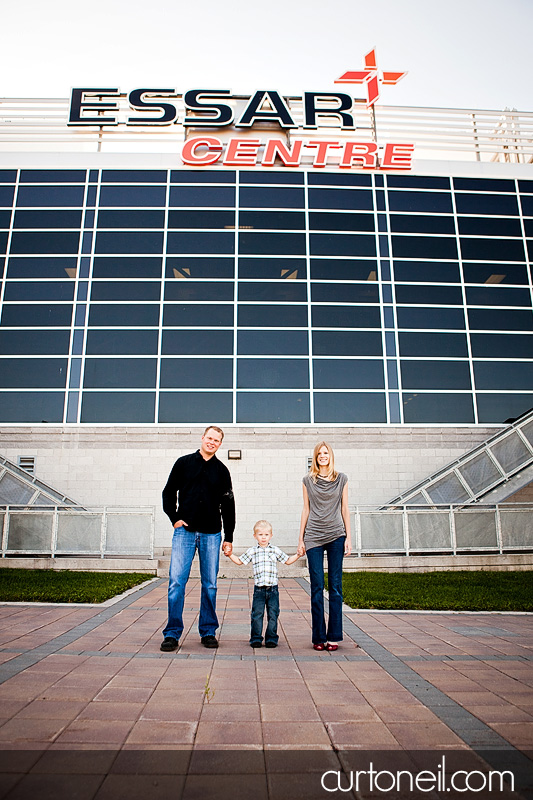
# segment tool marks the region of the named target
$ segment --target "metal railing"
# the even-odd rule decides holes
[[[0,529],[2,533],[2,558],[9,556],[49,556],[53,558],[60,556],[90,556],[102,558],[117,556],[125,556],[154,558],[155,507],[125,507],[107,506],[96,509],[76,509],[69,506],[26,506],[8,505],[0,507]]]

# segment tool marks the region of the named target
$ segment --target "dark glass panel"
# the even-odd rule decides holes
[[[216,419],[218,423],[231,423],[233,418],[233,397],[231,392],[161,392],[159,403],[159,423],[200,423],[205,425],[206,420]]]
[[[166,277],[179,279],[200,278],[234,278],[234,258],[179,258],[169,257],[166,261]]]
[[[422,423],[438,423],[442,424],[451,423],[473,423],[474,419],[472,395],[447,393],[443,394],[429,393],[412,394],[403,392],[402,397],[405,423],[409,424]]]
[[[375,392],[361,393],[349,392],[321,392],[314,395],[315,423],[343,423],[347,424],[360,423],[373,423],[386,422],[386,413],[385,394]]]
[[[307,288],[305,284],[287,280],[279,283],[265,283],[257,282],[251,283],[239,282],[239,301],[245,301],[282,302],[305,302],[307,299]]]
[[[524,228],[526,237],[530,237],[529,238],[533,237],[533,219],[526,219],[528,218],[524,219]],[[9,217],[9,212],[5,212],[7,217],[8,215]],[[7,225],[3,226],[4,227],[8,227],[8,223]]]
[[[140,253],[153,254],[162,253],[163,249],[163,231],[159,232],[98,232],[96,238],[95,252],[99,254],[127,254]]]
[[[518,183],[520,192],[525,193],[533,193],[533,181],[523,180],[519,180]]]
[[[528,285],[528,275],[526,265],[494,264],[466,263],[466,261],[463,265],[464,278],[466,283],[506,284]]]
[[[460,286],[438,286],[434,285],[428,286],[412,285],[414,284],[402,285],[396,285],[395,291],[397,303],[410,304],[418,304],[429,305],[433,304],[450,305],[463,305],[462,291]]]
[[[234,311],[233,304],[222,305],[194,305],[168,304],[164,306],[163,325],[167,327],[181,326],[194,327],[203,327],[207,326],[212,327],[218,326],[227,327],[233,327],[234,317]]]
[[[315,280],[337,280],[346,281],[350,280],[376,282],[377,280],[377,261],[373,260],[333,259],[311,259],[311,277]]]
[[[461,330],[465,328],[465,321],[463,309],[453,308],[440,308],[436,307],[420,308],[397,307],[398,328],[417,328]]]
[[[309,209],[363,210],[373,211],[373,199],[372,192],[366,190],[352,189],[354,190],[338,189],[314,189],[310,188],[308,191],[309,199]]]
[[[166,330],[163,332],[162,355],[233,355],[233,331],[227,330]]]
[[[405,261],[395,260],[394,265],[395,277],[397,281],[414,282],[453,283],[460,283],[461,280],[458,262],[441,262]]]
[[[313,362],[314,386],[317,389],[384,389],[383,360],[346,360],[342,359],[328,360],[315,360]]]
[[[501,331],[516,331],[521,330],[526,331],[533,330],[533,311],[522,309],[518,310],[490,309],[468,309],[469,326],[472,330]]]
[[[227,232],[213,232],[181,233],[169,232],[167,242],[167,253],[181,253],[179,254],[194,253],[233,254],[235,249],[234,233],[229,231]]]
[[[129,359],[117,358],[105,358],[97,359],[86,357],[84,375],[84,388],[155,388],[157,359],[149,359],[133,358]]]
[[[308,173],[308,179],[309,185],[326,185],[349,186],[360,186],[371,187],[371,176],[359,174],[347,174],[312,171]]]
[[[502,216],[518,216],[518,206],[516,196],[507,195],[477,194],[456,194],[456,205],[458,214],[482,214]]]
[[[102,170],[102,183],[166,183],[167,179],[167,170]]]
[[[166,188],[163,186],[101,186],[99,202],[100,207],[164,207],[166,203]]]
[[[125,257],[110,257],[106,258],[98,257],[94,257],[93,270],[93,278],[149,278],[160,279],[162,267],[162,257]]]
[[[393,232],[440,234],[455,234],[455,229],[454,220],[452,216],[433,216],[416,214],[408,215],[390,214],[390,225]]]
[[[528,289],[511,288],[495,286],[488,286],[486,287],[467,287],[466,292],[467,303],[470,305],[527,307],[531,306],[531,295]]]
[[[306,237],[304,233],[274,233],[242,232],[239,233],[239,250],[242,254],[295,255],[305,255],[306,251]]]
[[[81,225],[81,218],[82,214],[81,210],[19,210],[15,211],[14,224],[15,228],[29,229],[52,228],[79,228]]]
[[[454,186],[455,190],[463,190],[479,192],[515,192],[515,184],[513,180],[479,178],[454,178]]]
[[[239,359],[237,367],[237,388],[290,389],[309,389],[309,365],[307,359],[289,359],[255,358],[253,359]]]
[[[37,359],[29,358],[22,359],[14,358],[2,358],[0,365],[0,388],[64,388],[66,384],[67,366],[67,359],[41,358]]]
[[[87,336],[86,353],[90,355],[156,355],[158,350],[158,330],[125,330],[115,329],[113,330],[89,330]]]
[[[307,312],[307,306],[281,305],[246,305],[240,304],[238,308],[238,323],[239,327],[263,327],[267,328],[278,327],[288,328],[297,327],[307,327],[308,323]]]
[[[368,331],[313,331],[312,338],[314,355],[342,355],[346,356],[355,355],[382,355],[382,338],[380,332]]]
[[[234,171],[206,170],[202,169],[201,171],[195,170],[171,170],[171,183],[214,183],[223,184],[235,182],[236,174]]]
[[[16,170],[0,170],[0,183],[15,183],[16,179]]]
[[[533,216],[533,197],[521,196],[521,203],[522,211],[523,215],[528,216]],[[10,203],[6,203],[6,205],[10,205]]]
[[[471,341],[472,353],[475,358],[533,358],[533,336],[526,334],[512,334],[502,335],[501,333],[493,334],[489,333],[485,334],[478,334],[472,333],[470,336]]]
[[[9,228],[11,223],[11,211],[0,211],[0,228],[5,229]]]
[[[304,188],[276,187],[241,187],[240,192],[240,207],[245,208],[304,208]]]
[[[451,194],[447,192],[389,191],[388,196],[389,207],[390,211],[407,211],[446,214],[452,214],[453,210]]]
[[[59,305],[45,304],[20,304],[10,305],[4,304],[2,312],[1,325],[4,327],[14,327],[18,328],[23,327],[29,328],[48,327],[65,327],[70,326],[72,314],[72,304]]]
[[[14,186],[0,186],[0,207],[11,207],[13,203],[14,190]]]
[[[448,357],[467,358],[468,354],[467,340],[465,334],[447,333],[418,333],[401,332],[399,335],[399,347],[401,356],[437,357],[448,356]]]
[[[233,282],[200,282],[183,279],[183,280],[165,281],[165,300],[190,301],[233,301],[234,286]]]
[[[389,174],[387,177],[387,183],[389,187],[423,189],[440,189],[449,190],[450,186],[450,181],[448,177],[436,177],[409,175],[397,175]]]
[[[303,173],[299,172],[277,171],[273,172],[257,171],[243,171],[240,172],[239,180],[241,185],[246,184],[303,184]]]
[[[7,281],[5,286],[4,301],[68,301],[72,301],[74,294],[74,282],[58,281],[53,282],[35,281]]]
[[[165,212],[162,210],[129,210],[125,211],[117,210],[109,210],[101,209],[98,214],[98,228],[102,229],[115,228],[159,228],[163,229],[165,226]]]
[[[235,229],[235,211],[203,210],[180,210],[178,211],[169,211],[168,220],[168,228],[171,229],[181,228],[185,229],[189,228],[202,229],[216,228],[225,229]]]
[[[69,354],[70,330],[5,330],[0,332],[0,353],[14,355]]]
[[[10,250],[12,254],[74,254],[78,252],[79,240],[79,232],[74,233],[54,232],[13,232],[11,242]]]
[[[20,183],[84,183],[86,179],[86,170],[21,170],[20,177]]]
[[[81,422],[86,423],[150,423],[154,421],[155,407],[155,393],[149,392],[133,392],[84,392],[82,401]]]
[[[83,206],[84,192],[84,186],[20,186],[18,191],[17,200],[17,207],[64,207]]]
[[[343,231],[375,231],[374,214],[341,213],[329,212],[311,212],[309,215],[309,229],[314,230]]]
[[[304,259],[279,259],[257,258],[253,259],[249,258],[239,258],[239,278],[259,278],[265,280],[277,279],[296,280],[306,280],[307,274],[306,263]]]
[[[379,307],[365,306],[314,306],[312,309],[312,321],[313,327],[336,328],[379,328],[381,324]]]
[[[305,230],[305,216],[303,212],[287,211],[250,211],[242,210],[239,215],[239,229],[266,229],[277,230]]]
[[[483,361],[474,363],[474,370],[476,390],[494,390],[511,391],[516,390],[529,391],[533,390],[533,362],[513,361]]]
[[[467,361],[408,361],[402,360],[401,365],[402,384],[404,389],[471,389],[471,383],[469,365]]]
[[[322,255],[357,256],[376,256],[376,244],[374,236],[362,234],[319,234],[315,233],[310,235],[310,253],[315,256]]]
[[[467,238],[461,237],[460,240],[463,259],[472,260],[478,259],[490,261],[525,261],[525,257],[524,248],[522,240],[510,239],[499,239]]]
[[[233,360],[213,358],[207,359],[182,358],[178,359],[161,359],[161,368],[160,384],[161,388],[232,388],[233,382]]]
[[[392,247],[395,258],[408,258],[435,259],[439,260],[446,259],[457,259],[458,256],[456,239],[451,237],[403,236],[392,236]]]
[[[508,420],[513,420],[533,408],[533,394],[517,394],[503,393],[501,394],[476,394],[479,422],[483,424],[490,423],[504,423]]]
[[[117,281],[115,282],[93,281],[91,291],[91,301],[159,301],[160,297],[160,282],[134,281]]]
[[[0,397],[0,421],[7,423],[39,423],[43,422],[54,423],[62,422],[63,416],[64,392],[1,392]]]
[[[310,421],[309,397],[308,392],[251,392],[245,393],[241,392],[237,394],[237,423],[306,423]]]
[[[358,303],[379,303],[379,287],[377,283],[371,282],[356,284],[347,284],[338,282],[333,284],[325,283],[313,283],[311,286],[311,296],[313,302],[323,302]]]
[[[458,224],[460,235],[492,236],[500,236],[521,237],[522,233],[519,219],[513,218],[469,217],[458,217]]]
[[[204,207],[208,208],[217,207],[235,207],[235,188],[232,186],[217,187],[207,186],[171,186],[170,191],[170,207]]]
[[[240,355],[308,355],[308,335],[306,331],[284,331],[240,330],[238,333],[237,350]]]
[[[149,326],[156,327],[159,323],[159,304],[93,304],[90,307],[89,318],[89,325],[95,327],[140,327]]]

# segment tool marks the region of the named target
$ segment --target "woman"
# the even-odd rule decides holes
[[[314,650],[337,651],[338,643],[343,639],[342,624],[342,565],[344,555],[351,552],[350,520],[348,505],[348,480],[346,474],[335,471],[333,449],[325,442],[320,442],[314,449],[310,471],[303,479],[303,506],[298,547],[298,555],[307,554],[311,586],[312,641]],[[324,614],[324,551],[327,555],[328,569],[329,617],[327,629]]]

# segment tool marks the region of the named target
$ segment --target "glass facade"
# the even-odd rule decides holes
[[[0,273],[2,277],[0,329],[0,423],[141,423],[342,424],[490,424],[516,417],[533,406],[533,323],[531,259],[533,252],[533,181],[305,171],[227,170],[0,170]]]

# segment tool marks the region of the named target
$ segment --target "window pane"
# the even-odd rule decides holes
[[[473,403],[471,394],[459,394],[447,393],[443,394],[423,393],[414,394],[410,393],[402,393],[405,423],[474,423]]]
[[[17,355],[30,354],[69,354],[70,330],[45,330],[6,330],[0,331],[0,353]]]
[[[335,284],[323,283],[312,283],[311,288],[312,302],[329,302],[360,303],[379,303],[379,288],[377,283],[370,282],[358,284],[345,284],[340,282]]]
[[[397,281],[414,282],[455,283],[460,283],[461,280],[458,262],[444,262],[404,261],[394,260],[394,272]]]
[[[229,359],[219,359],[215,358],[203,359],[179,358],[181,359],[162,359],[160,383],[161,388],[232,388],[233,382],[233,361]]]
[[[377,261],[373,260],[337,259],[311,259],[311,277],[315,280],[342,280],[346,281],[350,280],[376,282],[377,280]]]
[[[113,355],[117,354],[130,355],[144,355],[157,354],[158,344],[158,332],[154,330],[90,330],[87,335],[86,353],[92,355]]]
[[[267,283],[257,282],[251,283],[239,282],[239,300],[244,301],[261,301],[284,302],[305,302],[307,299],[307,288],[305,284],[292,281],[285,281],[278,283]]]
[[[391,230],[394,232],[413,232],[443,234],[455,234],[455,229],[454,220],[452,216],[446,217],[447,216],[411,215],[403,215],[391,214],[390,219]]]
[[[166,170],[102,170],[102,183],[109,183],[166,183],[167,178],[167,174]]]
[[[4,301],[22,301],[26,300],[43,301],[72,301],[74,293],[74,282],[58,281],[54,282],[36,281],[6,281],[4,296]]]
[[[389,210],[394,211],[408,211],[432,213],[444,213],[453,214],[453,209],[450,192],[426,192],[388,191]]]
[[[474,369],[476,389],[481,390],[517,390],[528,391],[533,390],[533,363],[529,362],[505,361],[507,362],[486,361],[488,362],[474,362]]]
[[[159,423],[200,423],[205,425],[207,420],[215,419],[220,423],[231,423],[233,418],[233,397],[231,392],[188,392],[161,392],[159,403]]]
[[[434,177],[410,175],[396,175],[392,174],[387,176],[387,183],[389,187],[410,188],[446,189],[450,189],[450,181],[448,177]]]
[[[26,233],[13,232],[11,242],[10,252],[13,254],[49,254],[78,253],[79,239],[79,232],[74,233],[62,232],[24,232]]]
[[[309,394],[305,392],[286,393],[282,392],[239,392],[237,396],[237,422],[242,423],[305,423],[310,421],[309,400]]]
[[[312,337],[313,341],[313,355],[382,355],[382,342],[381,333],[370,331],[313,331]]]
[[[84,183],[86,179],[86,170],[21,170],[20,179],[20,183]]]
[[[234,278],[234,258],[177,258],[169,257],[166,261],[166,277],[178,279],[201,278]]]
[[[237,369],[237,388],[272,388],[287,389],[309,388],[309,367],[307,359],[259,359],[239,359]]]
[[[342,231],[375,231],[373,214],[311,212],[309,216],[310,222],[310,229],[315,230]]]
[[[179,327],[183,326],[202,327],[207,326],[212,327],[216,326],[233,327],[234,317],[234,310],[233,305],[193,305],[168,304],[164,305],[163,325],[169,327]]]
[[[465,329],[465,324],[464,313],[462,309],[450,308],[440,308],[436,307],[428,308],[417,308],[397,307],[398,328],[402,328],[455,329]]]
[[[14,190],[14,186],[0,186],[0,207],[11,207],[13,202]],[[19,195],[20,197],[20,190]],[[21,205],[21,203],[18,204]]]
[[[82,212],[77,210],[45,210],[33,211],[17,210],[15,214],[14,223],[14,228],[58,228],[79,228],[81,224],[81,218]]]
[[[259,278],[265,280],[277,279],[294,280],[305,280],[307,275],[306,264],[305,259],[281,259],[257,258],[253,259],[247,258],[239,258],[239,278]]]
[[[496,330],[505,331],[522,330],[526,331],[533,330],[533,314],[531,310],[475,309],[468,309],[468,316],[470,328],[474,330],[483,330],[492,331]]]
[[[349,186],[353,185],[371,187],[371,176],[359,174],[325,173],[315,171],[308,173],[308,180],[310,185],[328,185]]]
[[[466,290],[467,303],[470,305],[503,306],[531,306],[531,296],[528,289],[502,288],[495,286],[488,286],[486,287],[468,287]]]
[[[29,305],[21,304],[9,305],[5,304],[2,311],[1,325],[4,327],[13,327],[17,328],[24,327],[28,328],[49,327],[63,327],[70,326],[72,314],[72,304],[66,304],[62,305],[38,304]]]
[[[158,279],[161,277],[162,263],[162,258],[146,257],[113,257],[107,258],[95,257],[93,267],[93,278],[154,278]]]
[[[166,194],[166,188],[163,186],[102,186],[100,192],[100,198],[99,205],[102,207],[161,207],[165,206]]]
[[[456,239],[451,237],[401,236],[392,236],[392,247],[395,258],[422,258],[435,259],[439,260],[444,259],[458,259]]]
[[[309,188],[309,209],[364,210],[373,211],[373,201],[372,192],[364,189],[335,189]]]
[[[171,183],[212,183],[219,184],[235,182],[236,176],[235,171],[226,171],[202,169],[201,171],[189,170],[171,170]]]
[[[509,284],[528,285],[528,280],[527,268],[524,265],[498,264],[487,264],[463,263],[463,270],[466,283]]]
[[[0,211],[0,228],[5,229],[9,229],[11,222],[11,211]]]
[[[347,328],[375,328],[381,325],[379,307],[361,306],[314,306],[312,309],[312,323],[314,327],[321,327],[330,328],[334,327]]]
[[[525,261],[525,256],[523,243],[521,240],[505,239],[496,239],[468,238],[460,237],[461,249],[463,258],[470,260],[478,259],[490,261]]]
[[[279,233],[239,232],[239,252],[243,254],[294,255],[305,255],[306,251],[306,239],[305,234],[295,233]]]
[[[315,423],[371,423],[386,422],[386,415],[385,394],[376,392],[360,393],[342,392],[323,392],[314,394],[315,418]]]
[[[306,306],[254,305],[246,305],[240,304],[238,308],[238,323],[239,327],[283,327],[287,328],[300,327],[307,327],[308,323]]]
[[[159,322],[159,305],[121,304],[106,304],[98,305],[93,303],[90,307],[89,318],[89,325],[96,327],[133,327],[158,326]]]
[[[84,392],[82,401],[81,422],[88,423],[150,423],[154,421],[155,405],[155,394],[151,392]]]
[[[418,333],[401,332],[399,335],[399,342],[400,354],[403,356],[438,357],[444,355],[452,357],[467,358],[468,354],[467,342],[465,334],[446,333]]]
[[[162,354],[167,355],[194,355],[198,354],[215,355],[233,354],[233,331],[219,330],[167,330],[163,332]]]
[[[308,355],[308,335],[306,331],[265,331],[259,330],[255,331],[239,330],[238,335],[238,354],[243,355]]]
[[[98,232],[96,238],[95,252],[101,254],[107,253],[112,254],[117,253],[144,253],[148,254],[162,253],[163,249],[163,231],[159,232]]]
[[[362,234],[357,235],[343,234],[319,234],[315,233],[310,235],[310,251],[313,256],[326,255],[355,256],[376,256],[376,244],[374,236]]]
[[[64,392],[0,392],[0,421],[4,422],[37,423],[47,422],[52,423],[62,422],[63,416]]]
[[[305,230],[305,217],[302,212],[286,211],[250,211],[242,210],[239,215],[239,228],[242,229],[246,228],[257,229]]]
[[[235,249],[234,234],[231,232],[215,232],[181,233],[169,232],[167,240],[167,253],[199,253],[197,254],[208,253],[233,254]]]
[[[384,388],[383,360],[347,360],[343,359],[327,360],[315,359],[313,363],[314,387],[320,389],[352,388],[359,389]]]
[[[152,210],[128,210],[126,211],[101,209],[98,214],[98,228],[159,228],[163,229],[165,225],[165,212]]]
[[[454,305],[463,305],[462,291],[460,286],[420,286],[409,284],[411,285],[396,285],[396,303],[431,304]]]
[[[456,205],[458,214],[484,214],[500,216],[518,216],[518,206],[516,196],[497,195],[487,194],[467,194],[455,193]]]
[[[247,187],[245,186],[240,188],[240,204],[242,208],[304,208],[304,192],[303,188],[281,187],[276,188],[272,187]]]
[[[519,219],[508,218],[470,217],[459,217],[458,222],[460,235],[497,236],[504,236],[521,237],[522,233]]]
[[[401,361],[401,370],[403,389],[470,389],[471,385],[469,365],[467,361]]]
[[[199,282],[187,280],[165,281],[165,300],[192,301],[233,301],[234,286],[233,282]]]
[[[155,387],[156,379],[156,367],[157,363],[155,359],[146,359],[134,358],[130,359],[112,358],[105,358],[99,359],[87,358],[85,362],[84,387],[89,388],[148,388]]]
[[[515,189],[514,181],[510,180],[477,178],[454,178],[454,186],[456,190],[469,190],[483,192],[510,192],[514,193]]]
[[[170,191],[170,207],[235,207],[235,190],[234,186],[228,187],[196,186],[171,186]]]
[[[65,207],[82,206],[84,197],[84,186],[20,186],[18,191],[17,202],[17,207]]]
[[[193,211],[185,210],[179,211],[169,211],[168,228],[221,228],[234,229],[235,225],[235,211],[201,211],[197,210]]]
[[[129,300],[146,301],[152,300],[157,302],[160,298],[160,282],[134,281],[118,281],[114,282],[102,281],[96,281],[92,283],[91,294],[92,301],[119,300],[125,301]]]
[[[533,408],[533,394],[514,394],[506,393],[498,394],[477,394],[476,396],[478,411],[479,423],[504,423],[512,421],[526,412]]]
[[[303,173],[294,172],[296,173],[276,171],[272,172],[242,171],[239,178],[240,184],[264,184],[268,183],[273,184],[303,184]]]
[[[62,388],[66,386],[67,364],[67,359],[56,359],[46,358],[34,359],[2,358],[0,362],[0,388]]]
[[[477,334],[473,333],[470,337],[471,339],[472,353],[474,357],[485,358],[533,358],[533,336],[526,334],[512,334],[502,335],[501,333],[495,334]]]

